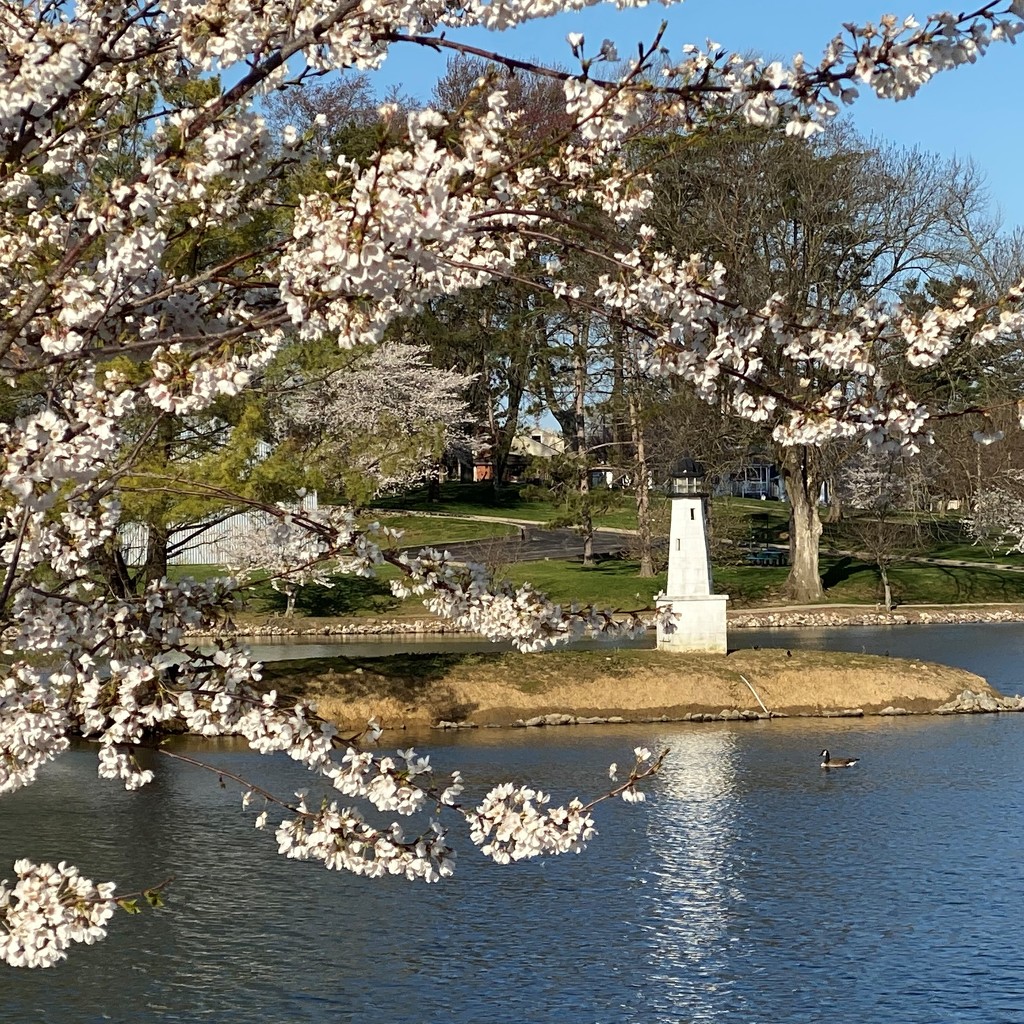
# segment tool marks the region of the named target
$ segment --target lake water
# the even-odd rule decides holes
[[[261,661],[274,661],[341,656],[355,658],[369,658],[411,653],[445,653],[450,652],[479,653],[512,651],[512,643],[490,641],[473,635],[452,633],[444,635],[394,635],[342,636],[313,638],[300,636],[258,637],[242,637],[241,642],[247,644]],[[629,641],[615,642],[592,640],[582,641],[573,646],[577,649],[600,649],[609,647],[654,648],[655,642],[653,634]]]
[[[684,1022],[795,1024],[853,1020],[869,1024],[988,1024],[1024,1021],[1024,965],[1017,928],[1024,912],[1019,863],[1024,831],[1024,714],[921,719],[791,720],[744,724],[660,725],[430,735],[427,748],[439,770],[460,767],[476,788],[504,779],[537,782],[561,799],[602,789],[608,765],[639,743],[672,749],[645,805],[603,805],[596,814],[600,834],[583,855],[506,867],[493,866],[463,843],[455,879],[433,887],[393,880],[367,881],[279,858],[270,834],[254,833],[234,790],[178,763],[162,763],[158,782],[135,795],[96,781],[94,758],[82,750],[66,755],[33,789],[0,800],[0,877],[15,857],[68,858],[94,878],[116,878],[125,889],[176,876],[167,911],[116,917],[107,942],[73,950],[65,966],[41,973],[0,968],[0,1022],[251,1024],[366,1022],[385,1024],[678,1024]],[[1018,676],[1021,628],[956,627],[945,653],[931,633],[931,658],[973,651],[1004,680]],[[309,782],[295,767],[226,745],[204,748],[209,761],[288,792]],[[816,756],[822,747],[863,760],[851,770],[823,772]],[[911,635],[895,629],[882,637],[893,655]],[[770,632],[785,647],[812,631]]]
[[[753,629],[730,629],[728,640],[731,650],[751,647],[836,650],[923,659],[968,669],[987,678],[997,689],[1010,694],[1024,689],[1024,623],[947,624]],[[495,644],[477,637],[454,635],[397,638],[386,636],[311,639],[306,637],[248,638],[254,654],[263,661],[271,661],[339,656],[357,658],[380,657],[398,653],[473,652],[511,650],[509,644]],[[616,646],[652,649],[656,643],[652,634]],[[590,641],[576,645],[581,649],[600,649],[606,642]]]

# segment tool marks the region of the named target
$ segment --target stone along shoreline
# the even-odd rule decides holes
[[[934,606],[905,606],[888,613],[880,608],[850,605],[828,607],[772,608],[731,610],[728,614],[729,629],[743,629],[862,626],[891,626],[921,624],[954,624],[1024,622],[1024,605],[998,605]],[[270,617],[236,623],[229,629],[218,632],[262,638],[289,637],[428,636],[471,635],[440,619],[414,617],[394,618],[328,618],[289,620],[282,617]],[[196,635],[216,635],[198,631]]]

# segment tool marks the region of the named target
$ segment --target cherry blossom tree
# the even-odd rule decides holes
[[[938,72],[975,60],[994,42],[1015,38],[1024,25],[1022,0],[984,2],[971,14],[845,27],[818,60],[767,63],[717,47],[688,47],[652,87],[647,71],[661,44],[657,38],[607,79],[598,74],[615,49],[569,35],[574,70],[534,69],[562,85],[566,117],[540,136],[518,131],[499,74],[479,81],[480,103],[453,111],[418,110],[368,158],[337,157],[324,174],[294,175],[307,159],[321,159],[314,131],[269,127],[260,106],[268,97],[344,69],[375,69],[392,51],[414,47],[474,53],[458,36],[465,27],[506,28],[583,4],[585,0],[478,0],[454,6],[445,0],[130,0],[126,3],[0,0],[0,374],[23,398],[21,412],[1,425],[5,640],[12,657],[0,683],[0,794],[28,785],[78,734],[96,746],[99,775],[134,789],[153,779],[135,753],[152,745],[160,757],[185,757],[158,742],[166,729],[244,737],[255,752],[290,755],[339,794],[320,803],[272,794],[252,779],[236,779],[259,830],[272,823],[280,853],[373,877],[391,873],[430,882],[452,874],[454,862],[448,822],[462,823],[470,841],[498,863],[580,850],[594,834],[594,806],[609,797],[638,798],[660,758],[638,747],[630,769],[594,802],[575,798],[560,806],[529,786],[499,784],[475,807],[461,802],[461,776],[434,782],[429,761],[411,750],[381,757],[319,718],[310,707],[261,691],[259,665],[227,638],[199,654],[186,635],[228,613],[233,582],[154,579],[139,597],[115,593],[98,570],[120,521],[119,484],[133,465],[118,426],[133,414],[198,415],[219,397],[241,394],[282,347],[332,337],[345,347],[378,343],[388,326],[438,297],[512,276],[533,251],[547,254],[546,289],[579,312],[620,317],[642,338],[649,370],[684,375],[701,395],[757,422],[777,416],[776,437],[808,446],[839,436],[917,446],[927,437],[931,412],[879,372],[875,350],[899,348],[915,366],[939,362],[957,335],[987,345],[1020,325],[1019,288],[982,310],[963,295],[950,308],[905,315],[865,304],[839,330],[787,319],[784,295],[740,307],[721,266],[658,251],[643,216],[651,201],[649,179],[622,161],[621,145],[637,125],[669,120],[677,129],[727,116],[812,135],[862,88],[893,100],[912,95]],[[405,574],[398,592],[422,594],[429,609],[468,629],[533,650],[590,633],[627,634],[643,626],[591,608],[562,608],[530,589],[493,586],[479,567],[454,566],[442,552],[405,555],[347,514],[299,516],[268,505],[264,511],[308,532],[308,555],[364,574],[389,561]],[[86,881],[73,866],[20,862],[0,889],[0,958],[15,966],[52,966],[73,943],[101,939],[118,898],[111,884]],[[826,364],[844,379],[828,392],[792,398],[778,382],[809,364]],[[551,252],[584,252],[604,268],[587,288],[559,277]],[[628,239],[608,246],[573,209],[597,209]],[[375,826],[361,811],[368,804],[398,819]],[[475,52],[508,69],[524,62]]]
[[[286,596],[286,617],[293,616],[296,597],[301,587],[314,583],[328,587],[332,585],[330,574],[335,567],[322,559],[319,547],[301,521],[303,509],[280,505],[281,517],[264,513],[252,523],[251,527],[226,544],[225,566],[241,586],[259,578],[269,578],[272,587]],[[326,515],[331,516],[334,510],[329,510]]]
[[[387,341],[358,356],[355,363],[311,376],[292,392],[286,403],[285,434],[298,443],[299,451],[331,492],[354,504],[364,504],[380,493],[410,488],[432,473],[446,452],[471,448],[471,439],[467,430],[471,416],[464,396],[473,378],[429,364],[427,348]]]
[[[993,549],[1020,553],[1024,552],[1024,473],[1019,470],[1010,470],[978,491],[974,497],[968,514],[964,519],[965,528],[974,541]]]

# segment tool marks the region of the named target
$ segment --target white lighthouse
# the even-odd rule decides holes
[[[658,649],[727,653],[726,595],[713,595],[705,507],[707,495],[703,467],[690,458],[677,460],[672,469],[668,486],[671,508],[668,572],[665,596],[658,601],[659,612],[667,608],[674,614],[666,624],[660,615],[657,630]]]

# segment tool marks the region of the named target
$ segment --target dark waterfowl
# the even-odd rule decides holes
[[[835,758],[831,757],[828,749],[823,749],[821,753],[822,760],[821,764],[821,768],[828,769],[836,768],[851,767],[857,763],[861,759],[857,758]]]

